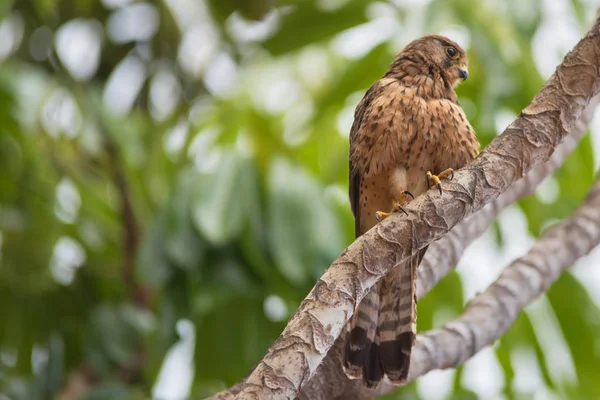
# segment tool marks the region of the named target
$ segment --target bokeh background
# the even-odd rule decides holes
[[[348,137],[354,108],[370,84],[384,73],[394,56],[408,41],[427,33],[444,33],[464,45],[470,58],[470,79],[458,87],[459,100],[485,146],[520,112],[594,20],[599,0],[390,0],[149,0],[0,0],[0,399],[197,399],[236,383],[258,362],[324,269],[353,239],[353,222],[347,198]],[[595,253],[560,278],[550,291],[526,310],[504,338],[457,370],[432,373],[386,398],[453,399],[598,399],[600,390],[600,253]],[[434,328],[458,316],[468,300],[488,285],[508,262],[524,253],[546,226],[571,214],[582,201],[600,163],[600,118],[595,119],[590,132],[562,168],[530,197],[505,210],[484,236],[469,248],[459,266],[419,303],[418,330]]]

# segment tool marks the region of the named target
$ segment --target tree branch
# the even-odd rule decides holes
[[[457,320],[446,324],[443,328],[430,331],[418,336],[412,360],[414,364],[410,371],[409,379],[412,380],[434,369],[452,368],[462,364],[483,348],[492,343],[508,330],[523,308],[548,289],[561,273],[582,256],[588,253],[600,243],[600,181],[594,185],[585,202],[573,216],[563,221],[542,235],[527,254],[514,262],[504,270],[498,279],[483,293],[477,296]]]
[[[418,270],[418,299],[422,298],[449,272],[454,269],[459,259],[468,245],[486,230],[502,209],[517,200],[534,192],[536,187],[549,175],[553,173],[564,161],[567,156],[571,153],[591,122],[595,110],[600,101],[598,96],[591,100],[588,106],[576,124],[572,132],[556,150],[548,162],[532,170],[523,178],[513,184],[493,202],[467,218],[439,240],[431,244]],[[312,400],[337,398],[347,399],[351,396],[359,396],[355,398],[373,397],[374,393],[366,390],[361,382],[348,379],[342,369],[341,365],[345,338],[341,335],[318,368],[314,376],[301,391],[301,399]],[[389,393],[397,388],[387,385],[380,388],[380,393]]]
[[[445,184],[443,196],[429,192],[410,203],[408,217],[393,215],[359,238],[338,258],[319,280],[262,361],[246,380],[241,391],[235,398],[246,399],[296,398],[304,384],[308,381],[343,329],[354,308],[373,284],[399,263],[404,262],[421,248],[438,239],[468,215],[494,200],[512,184],[533,168],[546,162],[556,147],[574,126],[584,109],[600,87],[599,70],[600,40],[599,21],[566,58],[532,102],[508,128],[487,147],[474,162],[457,172],[454,181]]]
[[[119,151],[112,138],[109,137],[108,133],[104,133],[104,145],[119,198],[123,229],[123,260],[122,273],[124,283],[134,303],[144,308],[149,308],[147,297],[143,288],[139,286],[135,278],[135,261],[139,244],[140,232],[129,190]]]
[[[487,205],[476,213],[468,217],[440,239],[430,245],[418,269],[418,298],[422,297],[427,293],[449,272],[455,267],[467,247],[486,230],[504,208],[518,200],[533,193],[539,184],[561,166],[569,154],[573,151],[590,124],[596,108],[600,102],[600,96],[592,99],[570,133],[558,147],[546,163],[533,169],[523,178],[513,184],[493,202]]]

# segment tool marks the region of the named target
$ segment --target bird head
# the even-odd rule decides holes
[[[444,80],[453,88],[459,83],[468,78],[468,59],[466,53],[458,44],[446,37],[439,35],[428,35],[415,40],[407,45],[404,49],[398,56],[398,58],[409,58],[421,65],[423,74],[430,74],[439,73]]]

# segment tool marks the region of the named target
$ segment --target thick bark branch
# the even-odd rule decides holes
[[[570,133],[558,147],[546,163],[533,169],[523,178],[513,184],[493,202],[467,218],[436,242],[431,244],[418,270],[418,298],[422,297],[427,293],[449,272],[455,267],[467,247],[485,231],[503,209],[516,201],[533,193],[539,184],[561,166],[566,158],[575,148],[591,122],[596,108],[600,102],[600,97],[594,97]]]
[[[468,215],[494,200],[512,184],[533,168],[546,162],[556,147],[570,131],[593,96],[597,94],[600,87],[599,71],[600,39],[598,20],[590,32],[565,59],[532,102],[510,126],[471,164],[457,172],[454,181],[445,184],[443,196],[429,192],[415,200],[408,208],[410,212],[408,218],[397,214],[388,218],[353,243],[327,270],[290,320],[284,331],[261,362],[246,380],[241,391],[235,398],[246,399],[295,398],[304,384],[308,381],[341,332],[356,306],[370,287],[396,265],[406,260],[422,248],[443,235]]]
[[[493,221],[501,210],[515,201],[534,192],[536,187],[548,176],[554,172],[574,149],[593,118],[594,111],[600,101],[600,97],[594,97],[575,126],[573,130],[557,148],[548,162],[532,170],[523,178],[516,182],[493,202],[469,217],[459,224],[439,240],[429,246],[427,253],[418,270],[418,299],[422,298],[426,294],[449,272],[454,269],[459,259],[469,244],[483,233]],[[366,390],[362,382],[349,380],[341,369],[342,352],[345,338],[341,335],[318,368],[314,376],[302,390],[300,399],[323,400],[335,398],[348,399],[351,394],[359,398],[372,397],[373,393]],[[389,385],[380,387],[380,393],[387,393],[397,389]]]
[[[412,359],[414,364],[410,371],[409,379],[412,380],[434,369],[451,368],[462,364],[479,351],[501,337],[512,324],[524,307],[547,290],[563,271],[569,267],[578,259],[589,252],[600,243],[600,183],[596,183],[590,192],[584,205],[571,217],[560,223],[548,231],[537,241],[526,255],[512,263],[488,289],[473,300],[459,319],[447,324],[442,328],[430,331],[418,336]]]

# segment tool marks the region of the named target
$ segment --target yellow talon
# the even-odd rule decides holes
[[[452,168],[448,168],[437,175],[432,174],[431,171],[427,171],[426,177],[428,188],[430,188],[437,185],[438,189],[439,189],[440,195],[442,194],[441,179],[446,179],[444,178],[450,177],[452,180],[454,176],[454,172]]]
[[[392,208],[390,212],[386,212],[378,211],[375,213],[375,217],[379,223],[385,218],[394,213],[400,211],[407,215],[409,214],[403,207],[411,200],[407,199],[410,198],[414,199],[414,196],[408,191],[404,191],[400,193],[399,200],[392,202]]]

